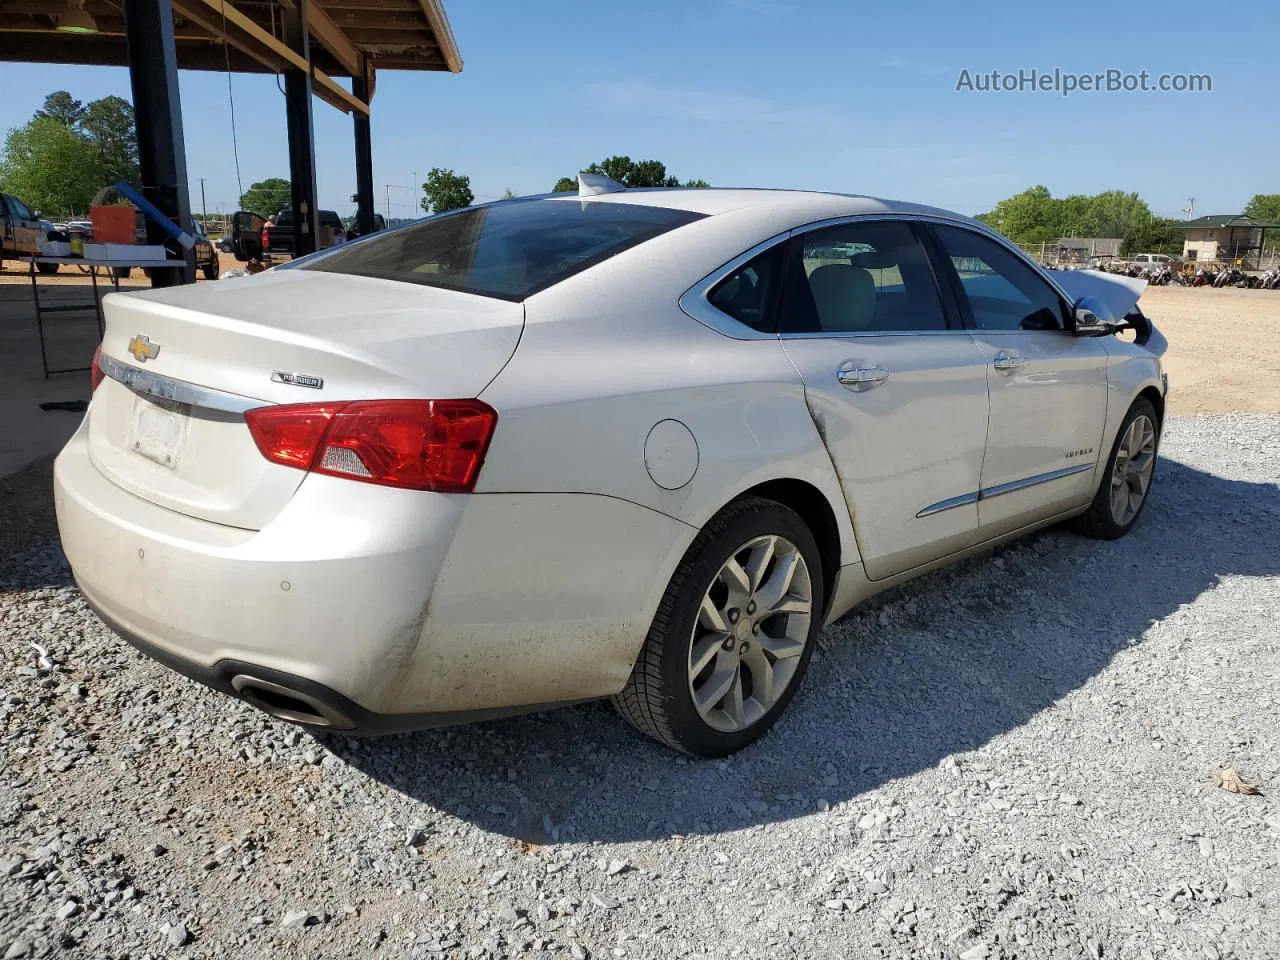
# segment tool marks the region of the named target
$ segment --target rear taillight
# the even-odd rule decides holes
[[[95,349],[92,358],[90,370],[91,376],[91,392],[95,391],[102,381],[105,376],[100,364],[101,348],[100,343]]]
[[[260,242],[265,251],[269,244],[269,225],[263,225],[260,237]]]
[[[244,415],[256,445],[269,461],[303,470],[398,487],[445,492],[468,492],[473,488],[497,420],[497,412],[479,400],[379,400],[334,404],[297,404],[255,408]]]

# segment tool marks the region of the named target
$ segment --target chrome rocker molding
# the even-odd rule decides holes
[[[161,399],[224,412],[241,414],[251,409],[267,405],[262,401],[210,389],[161,375],[123,363],[101,353],[97,362],[104,375],[122,384],[134,392]]]
[[[1094,469],[1095,464],[1087,463],[1065,468],[983,489],[976,493],[966,494],[944,500],[924,508],[917,513],[916,518],[922,518],[952,509],[1001,496],[1058,479],[1083,473]]]
[[[975,492],[953,497],[925,507],[917,513],[916,517],[921,518],[944,512],[951,509],[976,503],[981,499],[980,493]]]

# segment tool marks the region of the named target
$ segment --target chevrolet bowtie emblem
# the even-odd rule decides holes
[[[160,345],[152,342],[144,335],[135,335],[129,342],[127,349],[138,361],[143,362],[157,357],[160,350]]]

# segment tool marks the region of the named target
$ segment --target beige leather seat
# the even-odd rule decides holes
[[[834,263],[816,267],[809,276],[809,283],[821,329],[828,332],[869,330],[873,327],[876,302],[876,288],[870,273],[864,269],[843,263]]]

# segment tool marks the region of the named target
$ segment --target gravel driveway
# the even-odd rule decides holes
[[[0,485],[0,956],[189,957],[493,957],[543,953],[559,957],[1176,957],[1280,957],[1280,723],[1280,416],[1231,416],[1171,421],[1151,506],[1132,536],[1108,545],[1052,531],[894,591],[829,628],[789,716],[762,742],[726,762],[689,762],[636,735],[603,705],[373,741],[312,736],[169,673],[112,637],[78,598],[51,532],[45,463]],[[1260,785],[1261,797],[1229,793],[1211,782],[1221,765]],[[45,645],[55,665],[38,666],[30,640]]]

